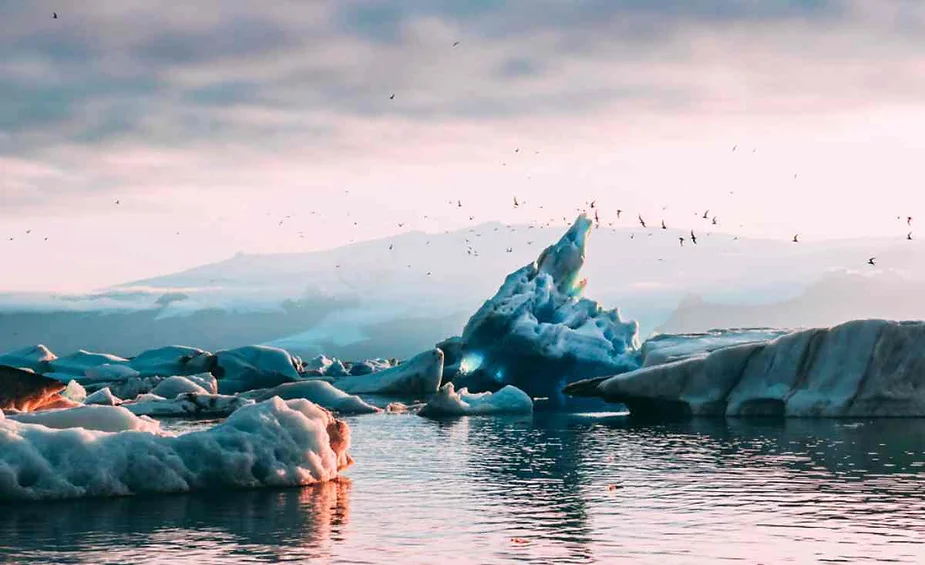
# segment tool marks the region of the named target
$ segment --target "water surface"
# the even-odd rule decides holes
[[[434,422],[411,415],[385,414],[348,418],[353,429],[355,466],[347,474],[350,480],[300,489],[217,492],[183,495],[0,505],[0,561],[43,563],[191,562],[196,563],[304,561],[326,563],[648,563],[671,564],[737,561],[747,563],[925,563],[925,420],[835,421],[784,421],[698,420],[682,423],[644,425],[616,416],[544,414],[523,418],[466,418]],[[174,422],[172,426],[190,428],[200,424]]]

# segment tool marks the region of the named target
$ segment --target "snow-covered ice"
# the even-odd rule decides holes
[[[111,367],[124,366],[127,370],[128,360],[112,354],[89,352],[82,349],[72,354],[54,359],[49,362],[49,372],[62,373],[82,377],[87,376],[92,379],[98,378],[112,380],[125,377],[105,377],[86,374],[89,368],[91,370],[104,365]],[[117,375],[120,369],[101,369],[101,373],[111,370]],[[130,374],[137,374],[134,370]]]
[[[350,445],[350,429],[344,422],[337,420],[327,411],[305,400],[285,401],[275,398],[265,402],[246,406],[235,412],[224,422],[209,429],[176,436],[162,432],[124,431],[113,433],[76,428],[54,429],[42,425],[17,422],[0,414],[0,498],[29,500],[181,492],[206,489],[296,486],[331,480],[353,462],[347,452]]]
[[[198,348],[175,345],[144,351],[130,360],[129,365],[143,376],[187,376],[193,374],[208,372],[214,362],[210,353]]]
[[[45,346],[39,343],[38,345],[23,348],[0,355],[0,365],[30,369],[38,373],[44,373],[49,371],[49,363],[58,357]]]
[[[65,409],[48,410],[10,415],[9,419],[22,423],[37,424],[56,429],[79,428],[108,432],[133,431],[142,431],[154,433],[159,433],[161,429],[159,422],[151,418],[137,416],[125,408],[118,406],[83,406]]]
[[[511,383],[535,397],[549,397],[553,404],[561,400],[560,392],[565,383],[583,378],[621,373],[638,367],[638,324],[634,321],[624,321],[617,310],[605,310],[597,302],[581,297],[586,284],[579,276],[584,263],[586,242],[593,222],[582,214],[559,241],[542,252],[537,260],[510,274],[495,295],[484,303],[465,325],[459,344],[461,350],[460,373],[453,379],[457,384],[479,390],[494,390]]]
[[[380,412],[380,409],[363,401],[360,397],[343,392],[324,380],[307,380],[302,382],[285,383],[276,387],[258,392],[253,398],[259,402],[277,396],[285,400],[304,398],[325,408],[337,412],[347,414],[362,414]]]
[[[508,385],[495,392],[470,393],[465,387],[456,392],[452,383],[447,383],[420,409],[419,415],[428,417],[505,414],[522,414],[533,413],[533,401],[525,392],[513,386]]]
[[[158,383],[150,392],[165,398],[174,398],[181,394],[186,393],[209,394],[210,392],[187,377],[179,376],[171,376]]]

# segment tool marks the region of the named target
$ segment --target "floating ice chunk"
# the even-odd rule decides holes
[[[140,395],[135,401],[122,405],[136,415],[145,415],[159,417],[224,417],[249,404],[253,404],[253,401],[242,397],[230,395],[215,395],[204,393],[182,393],[172,398],[166,398],[153,394]]]
[[[30,369],[38,373],[44,373],[49,371],[49,363],[57,359],[57,356],[53,353],[44,345],[40,344],[28,347],[0,355],[0,365],[24,368]]]
[[[594,379],[572,384],[565,390],[569,394],[600,397],[627,405],[631,414],[653,418],[672,418],[695,415],[713,416],[834,417],[925,417],[925,322],[897,322],[869,319],[853,321],[830,328],[818,328],[792,332],[772,340],[721,348],[706,354],[611,377]]]
[[[222,423],[210,429],[177,436],[134,431],[111,433],[75,428],[56,430],[41,425],[21,423],[8,418],[0,419],[0,499],[46,499],[179,492],[207,489],[295,486],[330,480],[353,462],[347,452],[350,444],[350,429],[344,422],[337,420],[327,411],[305,400],[274,400],[243,407]]]
[[[106,387],[93,393],[86,398],[85,404],[90,405],[98,405],[115,406],[121,404],[122,400],[113,395],[109,387]]]
[[[508,385],[495,392],[470,393],[465,387],[456,392],[452,383],[447,383],[419,410],[419,415],[428,417],[441,416],[486,415],[495,414],[522,414],[533,413],[533,401],[526,393],[515,387]]]
[[[215,362],[211,354],[203,350],[191,347],[173,345],[146,351],[132,358],[129,363],[131,367],[139,372],[141,376],[186,376],[210,371]]]
[[[110,354],[89,352],[84,350],[80,350],[68,356],[58,358],[49,362],[49,372],[64,373],[81,377],[87,374],[87,369],[107,365],[113,366],[120,365],[127,365],[129,360]]]
[[[50,410],[12,415],[9,419],[24,423],[37,424],[56,429],[79,428],[108,432],[133,431],[142,431],[154,433],[160,433],[160,424],[155,420],[145,417],[138,417],[123,407],[115,406],[82,406],[66,409]]]
[[[167,398],[173,398],[181,394],[186,393],[209,394],[207,390],[186,377],[178,376],[173,376],[163,380],[155,387],[150,391],[154,394]]]
[[[562,385],[577,379],[621,373],[638,367],[638,324],[634,321],[624,321],[617,310],[604,310],[597,302],[581,297],[586,282],[578,278],[584,262],[586,241],[592,223],[582,214],[560,241],[544,250],[536,261],[510,274],[496,293],[469,320],[458,343],[461,373],[453,379],[460,386],[468,386],[474,390],[496,390],[507,384],[513,384],[535,397],[549,397],[552,403],[560,403]],[[478,360],[476,370],[466,364],[473,358]]]
[[[259,402],[277,396],[285,400],[304,398],[325,408],[333,411],[348,414],[362,414],[380,412],[380,409],[367,403],[357,396],[351,395],[339,390],[324,380],[308,380],[294,383],[285,383],[276,387],[261,392],[254,399]]]
[[[86,378],[95,381],[123,381],[141,376],[137,371],[126,365],[122,365],[105,363],[101,365],[86,368],[84,372]]]
[[[404,395],[411,396],[432,394],[439,388],[442,377],[443,361],[443,352],[437,348],[418,355],[396,367],[361,376],[346,376],[335,379],[332,383],[336,388],[351,394],[367,394]]]
[[[297,381],[300,377],[297,367],[298,360],[282,349],[266,346],[248,346],[235,349],[220,351],[215,354],[217,366],[213,371],[218,380],[219,391],[224,394],[232,394],[260,388],[267,388],[287,382]]]
[[[61,394],[64,397],[70,400],[81,403],[85,402],[87,395],[86,389],[75,380],[70,380],[65,389]]]

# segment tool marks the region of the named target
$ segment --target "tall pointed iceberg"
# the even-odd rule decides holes
[[[623,320],[617,309],[606,310],[596,301],[581,297],[587,281],[579,276],[585,260],[585,248],[592,224],[587,216],[581,215],[557,243],[545,249],[535,261],[508,275],[499,290],[468,321],[459,342],[460,372],[454,380],[461,386],[468,386],[472,391],[495,390],[511,383],[534,397],[548,397],[553,404],[562,401],[561,391],[565,384],[580,379],[621,373],[639,367],[638,322]]]

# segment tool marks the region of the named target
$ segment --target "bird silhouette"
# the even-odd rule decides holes
[[[906,239],[911,241],[913,239],[912,234],[912,232],[908,232]]]
[[[456,46],[460,45],[460,41],[455,41],[452,46],[454,47],[458,47]]]
[[[661,229],[666,230],[667,230],[667,227],[663,219],[661,222]]]
[[[55,12],[53,12],[53,19],[58,19],[58,14]]]
[[[461,200],[458,200],[457,203],[457,207],[461,208],[462,207]]]
[[[907,225],[911,226],[911,223],[913,218],[910,216],[908,216],[907,219]]]
[[[799,239],[799,234],[795,234],[793,237],[792,242],[795,243],[799,243],[798,237]]]
[[[876,265],[875,261],[876,257],[872,257],[868,259],[868,264],[874,266]]]
[[[596,204],[596,200],[592,200],[590,203],[590,208],[593,209],[594,209]]]
[[[622,209],[618,209],[616,212],[617,216],[617,219],[620,219],[622,214]]]
[[[393,248],[393,244],[390,244],[389,247],[390,252]]]
[[[395,96],[395,95],[396,94],[392,93],[389,98],[390,100],[394,100]]]
[[[717,218],[714,216],[712,219],[712,225],[718,225],[717,222]]]
[[[692,243],[696,245],[697,243],[697,239],[693,231],[694,230],[691,230],[690,235]]]
[[[704,219],[708,219],[709,215],[709,209],[707,209],[704,213],[702,217]]]
[[[684,244],[684,238],[683,236],[679,236],[679,243],[682,248]]]
[[[642,215],[638,215],[638,219],[642,227],[645,228],[646,226],[646,224],[644,220],[641,216]]]
[[[519,203],[516,196],[514,196],[513,199],[513,204],[514,208],[515,208],[519,207]]]

